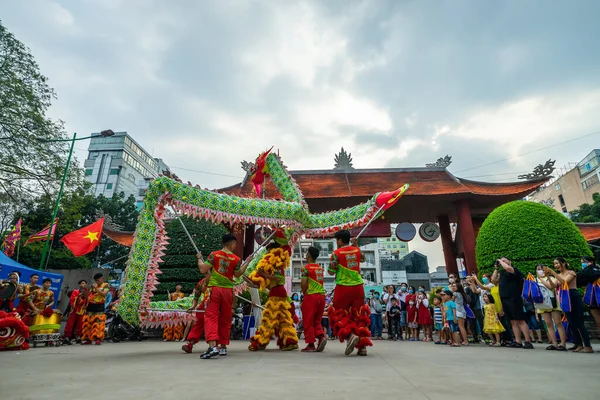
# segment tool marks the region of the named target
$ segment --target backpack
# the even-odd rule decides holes
[[[465,296],[465,303],[469,305],[471,309],[475,308],[477,304],[478,299],[476,295],[472,291],[470,288],[465,288],[465,292],[464,290]]]

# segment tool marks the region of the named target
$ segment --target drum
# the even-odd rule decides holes
[[[30,331],[31,334],[49,334],[58,333],[60,330],[62,319],[62,313],[57,310],[52,310],[54,311],[53,315],[49,317],[45,317],[40,314],[33,316],[31,320]]]
[[[6,282],[1,284],[4,286],[0,288],[0,299],[10,299],[14,295],[17,290],[17,286],[15,283],[11,282]]]

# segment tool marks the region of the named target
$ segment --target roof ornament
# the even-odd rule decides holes
[[[335,163],[334,168],[336,170],[342,169],[343,170],[350,170],[354,169],[352,162],[352,160],[351,153],[347,153],[342,146],[340,153],[339,151],[339,153],[335,155],[334,159]]]
[[[533,172],[528,174],[518,175],[518,179],[530,180],[548,177],[553,173],[555,169],[554,165],[556,161],[549,159],[544,165],[540,164],[534,168]]]
[[[440,158],[434,163],[430,163],[426,164],[427,169],[428,168],[447,168],[452,162],[452,156],[446,155],[445,157],[441,158]]]
[[[241,162],[242,170],[246,172],[246,174],[240,186],[241,187],[243,187],[246,182],[248,178],[252,173],[252,170],[254,166],[254,164],[245,160],[244,160],[242,161]]]

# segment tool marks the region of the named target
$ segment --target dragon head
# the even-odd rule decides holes
[[[18,313],[7,313],[0,310],[0,351],[9,350],[26,350],[30,347],[26,341],[29,336],[29,328],[20,320]]]
[[[266,165],[266,160],[273,147],[272,148],[260,154],[256,160],[250,171],[251,173],[251,181],[253,182],[257,195],[260,196],[261,192],[262,184],[264,183],[265,177],[269,176],[268,169]]]
[[[384,210],[386,210],[393,206],[400,198],[409,187],[409,184],[406,184],[398,189],[392,192],[383,192],[379,194],[376,198],[376,203],[378,207],[383,207]]]

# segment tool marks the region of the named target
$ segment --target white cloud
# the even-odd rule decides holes
[[[564,91],[543,96],[533,96],[509,102],[499,107],[483,109],[468,117],[462,122],[453,127],[445,126],[437,129],[437,135],[448,135],[463,139],[485,139],[495,143],[506,153],[513,156],[518,154],[524,146],[534,143],[549,143],[566,139],[563,134],[570,131],[581,135],[592,132],[598,125],[597,115],[600,108],[600,90],[588,91]]]

